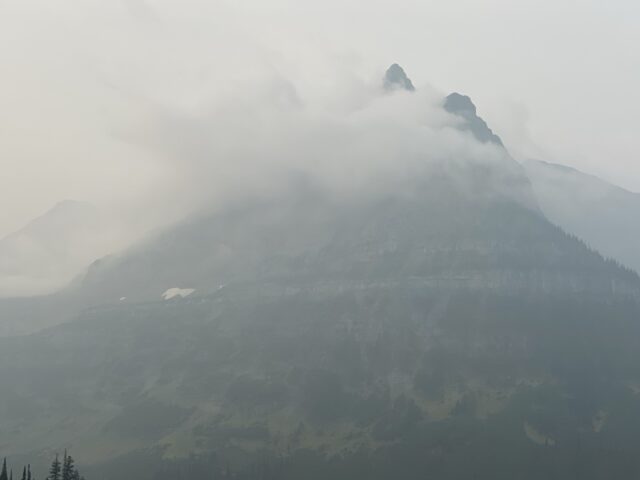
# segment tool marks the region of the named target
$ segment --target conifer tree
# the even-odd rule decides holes
[[[21,480],[27,480],[27,472],[26,465],[23,469],[22,477]]]
[[[27,469],[27,480],[32,480],[31,470],[30,468],[30,464],[28,464]]]
[[[74,465],[74,461],[72,457],[68,455],[66,449],[65,451],[63,460],[62,471],[62,480],[72,480],[73,474],[75,470]]]
[[[4,458],[3,462],[2,469],[0,472],[0,480],[8,480],[7,471],[6,458]]]
[[[55,459],[52,463],[49,471],[49,475],[48,480],[61,480],[61,463],[59,459],[58,455],[56,455]]]

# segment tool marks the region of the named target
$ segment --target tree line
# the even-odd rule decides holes
[[[57,454],[51,464],[48,475],[44,480],[86,480],[79,472],[75,464],[75,459],[65,451],[62,461]],[[13,470],[8,468],[6,458],[4,458],[0,472],[0,480],[13,480]],[[21,478],[21,480],[35,480],[35,478],[32,474],[30,464],[23,467]]]

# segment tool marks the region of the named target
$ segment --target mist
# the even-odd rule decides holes
[[[331,89],[360,87],[363,79],[371,83],[393,61],[403,64],[417,84],[429,82],[443,89],[470,93],[491,124],[500,131],[512,154],[522,158],[535,157],[572,164],[637,190],[637,175],[631,113],[638,109],[634,86],[638,80],[638,65],[628,56],[637,38],[627,20],[637,14],[634,4],[622,0],[605,7],[596,2],[552,4],[560,11],[572,14],[576,21],[570,24],[546,20],[551,3],[519,12],[507,2],[496,1],[481,5],[465,1],[454,4],[405,2],[397,6],[352,3],[342,7],[343,16],[335,17],[331,6],[297,6],[284,1],[261,6],[248,1],[229,4],[218,2],[121,1],[109,3],[64,1],[53,6],[38,0],[2,2],[0,18],[3,48],[2,129],[2,201],[16,205],[0,214],[0,235],[11,233],[67,197],[115,209],[121,214],[139,218],[153,215],[155,202],[168,196],[172,206],[183,196],[172,191],[176,178],[180,181],[184,165],[163,161],[158,154],[127,140],[133,124],[146,121],[149,105],[169,109],[200,109],[227,94],[243,96],[252,88],[278,78],[288,81],[306,102],[310,95],[322,95]],[[614,36],[601,35],[590,40],[595,22],[618,33]],[[544,30],[548,33],[536,45],[532,35],[516,34]],[[636,102],[623,113],[615,108],[622,100]],[[578,42],[580,47],[567,67],[562,63]],[[626,75],[610,76],[614,65],[624,65]],[[492,22],[490,12],[501,12],[500,21]],[[351,28],[351,19],[361,18],[359,29]],[[569,28],[572,40],[560,36]],[[597,63],[597,72],[584,72]],[[515,56],[521,50],[536,54]],[[605,132],[604,123],[617,126]],[[516,41],[522,48],[509,49]],[[390,28],[399,22],[403,29]]]
[[[640,475],[640,259],[638,135],[639,6],[631,0],[510,2],[506,0],[300,2],[291,0],[185,0],[0,0],[0,371],[0,480],[23,479],[87,480],[381,480],[538,479],[626,480]]]
[[[89,225],[67,226],[68,230],[82,229],[81,245],[62,255],[47,244],[65,229],[64,221],[48,232],[42,228],[35,239],[22,228],[2,242],[2,296],[45,294],[65,287],[95,261],[107,255],[120,254],[133,245],[200,211],[214,211],[243,198],[272,195],[294,182],[309,182],[337,197],[400,193],[408,180],[438,165],[453,169],[455,162],[494,163],[503,161],[508,154],[494,145],[483,145],[457,128],[462,120],[442,110],[446,93],[424,83],[414,92],[383,90],[384,66],[364,73],[355,62],[322,59],[314,75],[287,67],[281,72],[262,49],[256,49],[255,37],[244,38],[234,24],[205,34],[212,44],[203,49],[203,33],[193,28],[195,11],[185,10],[189,30],[175,13],[162,22],[144,2],[107,8],[103,13],[113,19],[120,41],[111,45],[90,29],[94,13],[85,16],[81,25],[73,22],[76,9],[56,9],[55,15],[71,23],[88,42],[81,47],[67,43],[77,37],[54,37],[54,45],[33,44],[39,55],[50,56],[46,48],[70,48],[74,54],[44,65],[56,81],[40,87],[43,97],[13,99],[18,118],[50,140],[30,143],[16,136],[12,141],[26,159],[10,173],[21,176],[23,169],[39,168],[38,175],[31,175],[27,200],[5,214],[19,217],[31,205],[57,204],[59,198],[81,199],[95,208],[94,218],[85,218]],[[26,14],[31,6],[14,7],[13,14]],[[15,184],[3,192],[8,202]],[[32,89],[40,79],[31,76]],[[224,44],[214,41],[225,37]],[[42,69],[41,64],[27,66]]]

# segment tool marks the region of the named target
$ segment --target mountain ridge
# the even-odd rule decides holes
[[[637,272],[640,272],[640,254],[636,246],[640,240],[640,228],[635,220],[640,209],[640,195],[573,168],[537,161],[529,161],[524,164],[542,209],[551,221],[579,237],[606,256],[612,258]]]

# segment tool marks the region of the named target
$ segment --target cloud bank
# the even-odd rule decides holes
[[[578,106],[576,99],[598,85],[607,85],[606,66],[622,55],[631,31],[601,5],[587,1],[574,16],[583,20],[568,37],[565,25],[546,25],[547,36],[513,34],[538,30],[550,7],[566,13],[576,6],[568,1],[541,3],[523,13],[508,2],[404,2],[394,5],[378,2],[326,3],[238,1],[234,3],[160,0],[82,1],[6,0],[0,4],[0,74],[4,80],[0,92],[0,203],[11,208],[0,209],[0,239],[65,198],[91,202],[124,227],[113,250],[202,207],[214,208],[239,195],[274,191],[294,177],[310,179],[340,195],[394,188],[419,170],[442,159],[502,162],[505,153],[490,145],[480,145],[454,128],[459,120],[441,110],[444,92],[424,84],[424,79],[471,96],[510,150],[524,156],[554,151],[538,138],[559,138],[559,153],[584,152],[595,138],[598,156],[606,157],[601,139],[606,134],[616,142],[613,151],[635,152],[625,118],[607,122],[620,90],[616,88],[604,107],[595,93]],[[568,52],[580,52],[572,42],[588,41],[595,26],[614,29],[621,34],[609,41],[616,49],[590,48],[591,60],[574,54],[575,71],[566,70]],[[388,95],[381,92],[381,75],[389,64],[396,61],[407,68],[417,92]],[[583,135],[604,122],[617,126],[596,135]],[[626,161],[596,168],[609,169],[611,176],[628,166]],[[500,25],[492,25],[481,12],[500,12]],[[538,73],[553,71],[553,80],[572,86],[553,85]],[[590,60],[602,66],[595,75],[586,75]],[[558,122],[578,128],[570,145],[571,131],[558,128]],[[630,82],[638,76],[633,63],[626,63]],[[632,18],[636,7],[625,3],[624,18]],[[585,116],[585,107],[596,113]]]

